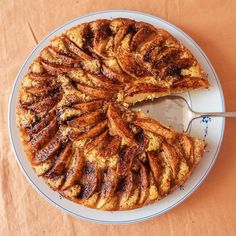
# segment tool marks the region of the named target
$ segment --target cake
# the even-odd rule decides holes
[[[168,32],[146,23],[122,18],[116,18],[111,20],[104,19],[78,25],[68,30],[61,35],[52,39],[50,45],[44,48],[30,66],[21,84],[18,96],[17,122],[26,154],[36,174],[43,179],[48,186],[61,195],[75,202],[84,206],[101,210],[127,210],[136,208],[156,202],[172,192],[182,185],[190,175],[203,156],[206,142],[183,132],[178,132],[141,112],[133,111],[132,106],[137,103],[176,93],[201,89],[209,87],[209,83],[200,65],[189,50]]]

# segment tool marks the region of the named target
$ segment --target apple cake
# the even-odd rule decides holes
[[[178,92],[191,91],[197,89],[208,88],[209,84],[201,67],[190,51],[168,32],[143,22],[138,22],[129,19],[117,18],[111,20],[103,19],[81,24],[68,30],[61,35],[52,39],[50,45],[44,48],[30,66],[21,84],[18,96],[17,121],[26,154],[34,170],[50,187],[61,195],[79,204],[89,207],[104,210],[126,210],[140,207],[157,201],[169,194],[185,182],[204,154],[205,142],[197,138],[191,137],[186,133],[178,132],[141,112],[132,110],[132,106],[138,102],[157,98]]]

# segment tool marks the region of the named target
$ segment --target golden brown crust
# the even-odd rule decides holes
[[[137,208],[157,201],[176,189],[190,176],[194,168],[203,156],[205,145],[204,141],[191,137],[187,134],[177,132],[155,120],[150,118],[139,112],[135,112],[126,107],[146,99],[150,99],[174,93],[209,87],[207,79],[198,62],[189,51],[181,43],[165,30],[158,29],[148,24],[128,19],[118,18],[111,20],[99,20],[88,23],[84,23],[68,30],[61,36],[52,39],[51,44],[42,50],[39,57],[35,60],[29,68],[28,74],[23,79],[19,93],[19,105],[17,109],[17,123],[20,129],[26,153],[37,175],[42,177],[50,187],[65,197],[77,203],[89,207],[104,210],[127,210]]]
[[[107,120],[106,120],[104,121],[103,121],[97,124],[88,131],[86,133],[86,131],[81,134],[76,135],[76,134],[71,136],[71,138],[75,140],[79,140],[88,138],[92,138],[99,134],[104,130],[107,125]]]
[[[74,104],[73,107],[74,108],[79,110],[83,112],[82,113],[92,112],[93,111],[102,107],[103,103],[103,101],[101,100],[96,100],[94,101],[88,102],[86,103]]]
[[[80,84],[78,85],[77,86],[78,90],[79,90],[83,93],[89,96],[99,99],[111,99],[114,95],[115,94],[111,92],[100,88],[97,88],[86,86]]]
[[[160,161],[158,157],[158,154],[152,151],[153,152],[147,152],[148,157],[149,165],[153,174],[153,176],[156,182],[157,180],[158,182],[159,177],[161,173],[161,169],[162,169]]]
[[[73,151],[72,149],[72,145],[70,142],[60,154],[58,158],[55,163],[55,165],[53,169],[52,173],[54,173],[58,175],[63,174],[63,173],[67,167],[71,157]]]
[[[172,139],[174,137],[175,133],[168,127],[163,125],[159,122],[155,120],[148,117],[143,117],[145,118],[137,118],[134,122],[134,124],[140,127],[145,130],[152,132],[163,137],[167,139]]]
[[[67,122],[68,126],[73,127],[82,127],[90,125],[95,124],[101,120],[104,113],[105,112],[101,109],[99,109],[95,111],[88,114],[83,115],[77,118],[75,118]]]
[[[123,138],[129,145],[136,145],[136,142],[135,142],[133,133],[129,127],[128,126],[127,122],[124,121],[119,113],[120,113],[120,110],[112,104],[110,103],[108,106],[107,117],[112,129],[114,132],[116,134]]]
[[[63,186],[62,185],[62,190],[64,190],[70,187],[77,181],[79,177],[82,173],[82,171],[84,164],[84,157],[80,150],[76,150],[73,157],[73,163],[71,167],[69,168],[67,173],[65,182]]]
[[[108,138],[107,142],[104,142],[103,150],[100,153],[101,156],[104,157],[109,157],[114,155],[117,154],[118,151],[121,143],[121,139],[122,139],[121,137],[117,135],[118,136],[112,136],[108,137]]]
[[[99,145],[104,143],[104,141],[107,136],[108,130],[106,130],[97,136],[92,140],[86,144],[84,148],[84,152],[87,153],[95,148]]]

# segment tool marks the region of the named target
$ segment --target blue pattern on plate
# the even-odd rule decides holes
[[[201,121],[199,122],[203,124],[204,136],[204,141],[206,137],[207,137],[208,133],[209,124],[211,121],[211,117],[207,116],[203,116],[205,117],[202,117]]]

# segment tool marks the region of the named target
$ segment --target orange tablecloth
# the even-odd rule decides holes
[[[227,110],[236,110],[236,51],[236,0],[223,0],[191,0],[187,1],[181,0],[168,1],[164,0],[159,1],[149,0],[134,1],[124,0],[113,1],[71,0],[64,1],[58,0],[43,1],[19,0],[2,0],[0,6],[0,100],[0,226],[0,235],[104,235],[221,235],[236,235],[236,144],[235,146],[236,120],[227,119],[223,144],[217,162],[209,175],[199,189],[183,203],[164,215],[142,223],[122,226],[100,225],[76,219],[57,209],[39,196],[22,174],[13,154],[8,137],[7,114],[7,108],[10,91],[19,68],[35,45],[27,24],[29,22],[34,30],[37,38],[40,39],[61,24],[81,15],[100,10],[115,9],[125,9],[143,11],[162,18],[178,26],[191,36],[207,54],[218,73],[224,92]]]

